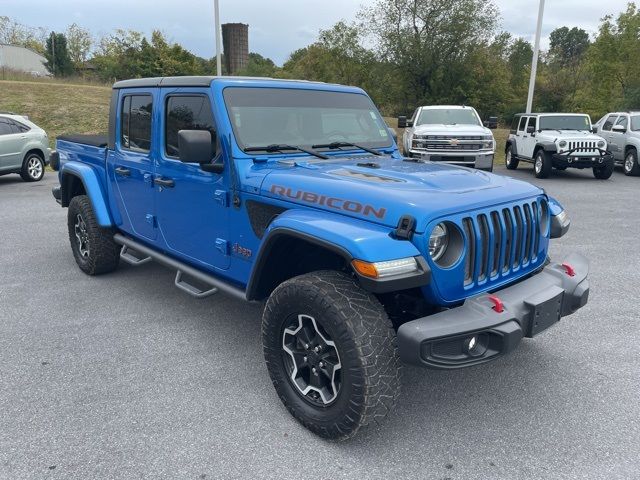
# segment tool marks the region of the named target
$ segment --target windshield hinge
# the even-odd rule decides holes
[[[399,239],[403,239],[410,240],[412,236],[415,231],[416,224],[416,220],[413,216],[409,215],[403,215],[399,220],[397,227],[394,232],[394,236]]]

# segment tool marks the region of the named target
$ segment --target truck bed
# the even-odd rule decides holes
[[[70,142],[91,146],[103,148],[107,146],[108,142],[108,138],[107,134],[66,134],[66,135],[57,136],[57,140],[65,141]]]

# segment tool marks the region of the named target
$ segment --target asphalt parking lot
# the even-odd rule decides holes
[[[609,181],[596,181],[590,171],[564,171],[547,180],[536,180],[527,165],[511,175],[541,185],[565,205],[573,221],[569,234],[552,244],[551,257],[561,257],[576,249],[591,259],[591,298],[587,306],[534,340],[525,340],[514,353],[493,363],[453,373],[406,368],[401,401],[382,428],[367,430],[346,444],[323,441],[300,426],[281,405],[264,368],[260,338],[260,308],[220,295],[197,301],[173,287],[173,273],[154,264],[135,268],[124,265],[113,274],[90,278],[78,270],[68,245],[65,210],[57,205],[49,192],[57,177],[49,172],[41,183],[25,184],[14,174],[0,179],[0,479],[166,478],[170,479],[271,478],[587,479],[628,479],[640,476],[640,342],[637,302],[640,296],[640,224],[638,213],[640,178],[627,178],[618,170]]]

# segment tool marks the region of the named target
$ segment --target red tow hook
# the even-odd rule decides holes
[[[564,268],[567,275],[571,277],[574,277],[575,275],[576,274],[574,269],[570,264],[566,263],[561,263],[562,267]]]
[[[488,295],[488,299],[495,305],[491,308],[498,313],[503,313],[504,309],[504,305],[502,301],[497,296],[493,295]]]

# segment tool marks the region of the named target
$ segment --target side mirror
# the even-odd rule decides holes
[[[398,128],[406,128],[407,126],[407,117],[405,116],[399,116],[398,119]]]
[[[535,127],[533,126],[528,126],[526,130],[526,131],[528,134],[532,134],[535,133]]]
[[[214,134],[206,130],[180,130],[178,133],[179,158],[184,163],[198,163],[204,171],[215,173],[222,173],[224,166],[222,163],[218,163],[212,164],[211,161],[216,154],[215,143],[213,138]]]
[[[622,133],[626,133],[627,129],[623,126],[621,125],[614,125],[611,130],[613,131],[611,132]]]
[[[598,132],[598,127],[596,126],[592,126],[590,130],[591,133],[597,134]]]

